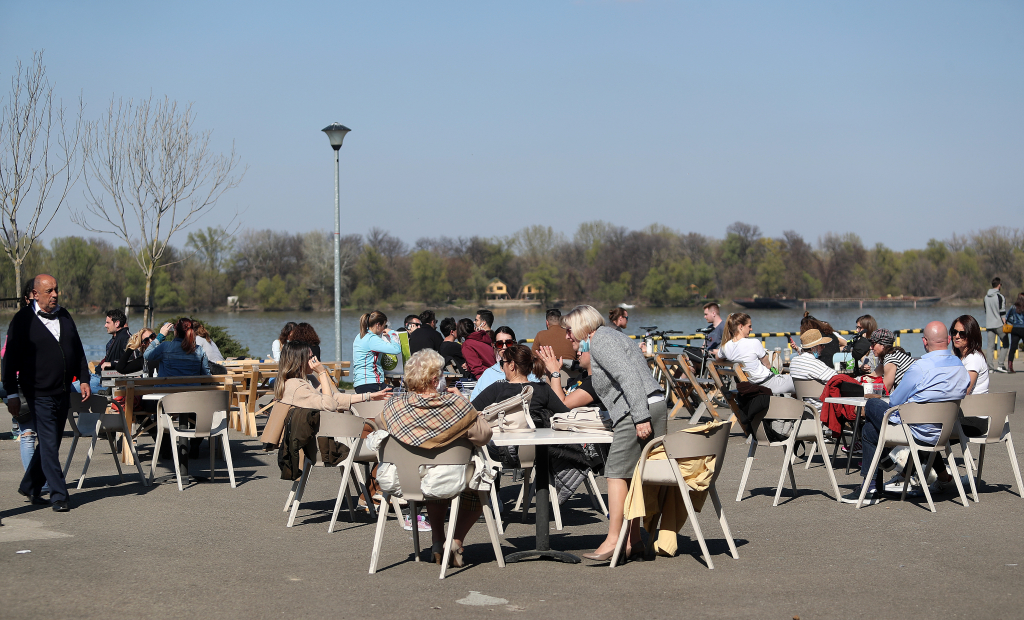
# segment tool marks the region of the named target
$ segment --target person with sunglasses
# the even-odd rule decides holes
[[[976,319],[970,315],[962,315],[954,320],[949,329],[953,353],[962,362],[970,377],[970,382],[966,394],[987,394],[989,390],[989,371],[986,357],[983,351],[983,344],[980,326]]]
[[[495,330],[494,357],[495,363],[484,371],[477,380],[476,385],[471,394],[471,400],[476,398],[490,385],[507,378],[501,364],[502,354],[505,349],[516,344],[516,334],[509,326],[502,326]],[[528,372],[527,379],[532,382],[540,381],[533,372]]]
[[[145,370],[145,364],[144,353],[151,343],[156,340],[156,336],[154,332],[147,328],[143,328],[129,338],[125,349],[120,354],[114,367],[117,372],[124,375],[136,373]]]

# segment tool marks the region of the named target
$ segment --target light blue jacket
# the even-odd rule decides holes
[[[149,346],[143,354],[148,368],[154,368],[159,363],[158,375],[162,377],[210,375],[209,361],[202,347],[197,345],[192,353],[188,353],[182,350],[182,339],[164,340],[163,334],[157,336],[158,342]]]
[[[401,354],[401,345],[396,333],[393,333],[391,342],[368,331],[364,336],[356,338],[353,343],[353,356],[352,369],[353,383],[356,387],[367,384],[383,383],[384,379],[384,370],[380,363],[380,357],[382,353]]]

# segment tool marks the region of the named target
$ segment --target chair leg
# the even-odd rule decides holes
[[[169,432],[169,438],[172,448],[172,455],[179,492],[183,491],[182,479],[181,477],[178,450],[178,441],[175,432]]]
[[[97,436],[95,433],[91,439],[91,444],[87,454],[82,473],[77,486],[78,489],[82,489],[84,484],[85,477],[93,455],[94,455],[97,440]],[[115,459],[117,458],[116,451],[115,453]]]
[[[503,520],[501,514],[501,500],[497,491],[496,485],[492,482],[489,494],[490,507],[493,507],[494,513],[493,517],[496,524],[497,534],[504,536]]]
[[[444,551],[442,559],[439,579],[445,579],[445,574],[447,569],[453,543],[454,531],[457,520],[461,496],[456,496],[452,501],[450,518],[447,530],[446,540],[444,546]],[[418,529],[417,522],[413,521],[414,532]]]
[[[231,488],[236,488],[236,481],[233,469],[233,462],[230,447],[228,434],[226,430],[221,436],[222,438],[224,456],[227,466]],[[211,439],[211,451],[213,448],[213,442]]]
[[[913,459],[914,468],[919,478],[925,496],[930,508],[931,512],[936,512],[935,506],[930,493],[927,482],[927,474],[922,465],[915,445],[911,443],[910,448],[910,452]],[[932,463],[935,453],[933,452],[929,459],[929,466]],[[906,481],[909,481],[910,477],[906,476]]]
[[[754,458],[754,455],[756,451],[757,443],[755,436],[751,436],[747,457],[736,498],[737,503],[741,500]]]
[[[150,471],[148,478],[151,484],[154,477],[155,465],[159,457],[164,431],[163,427],[158,422],[157,427],[157,431],[153,455],[151,462]]]
[[[712,486],[709,491],[711,498],[724,534],[730,549],[731,554],[734,559],[738,559],[738,551],[732,534],[725,516],[722,504],[718,495],[716,487]]]
[[[63,474],[66,478],[68,473],[79,438],[81,436],[77,431],[73,438],[63,470]]]
[[[833,469],[828,461],[826,446],[824,442],[823,430],[820,423],[815,422],[816,430],[816,441],[829,478],[834,490],[837,503],[842,503],[841,495],[838,486]]]
[[[302,473],[300,477],[295,497],[292,503],[290,516],[286,527],[292,527],[303,495],[304,489],[313,465],[312,459],[306,459]]]
[[[478,491],[478,496],[482,504],[485,521],[498,566],[502,568],[506,567],[498,533],[497,522],[491,508],[488,493],[482,491]],[[492,484],[492,492],[494,487]]]
[[[794,449],[794,443],[791,442],[786,445],[785,452],[785,456],[776,491],[773,506],[777,506],[780,499],[786,476],[788,470],[793,487],[793,495],[796,496],[796,487],[792,469],[791,459]]]
[[[421,549],[419,539],[419,516],[420,506],[413,501],[408,501],[410,522],[413,542],[414,554],[414,562],[421,562]],[[453,516],[452,522],[455,521]]]
[[[862,508],[864,499],[877,470],[878,465],[885,445],[887,424],[883,424],[878,441],[878,449],[876,449],[868,474],[864,479],[856,506],[858,509]],[[881,494],[884,489],[876,489],[876,494]],[[850,452],[852,453],[852,441]]]
[[[131,433],[126,433],[124,436],[124,441],[126,441],[131,452],[139,475],[142,482],[146,487],[150,486],[149,482],[143,471],[141,463],[139,459],[134,439],[132,438]],[[119,460],[117,454],[114,454],[115,462]]]
[[[559,499],[553,482],[549,482],[549,498],[557,532],[562,530],[562,522]]]
[[[614,568],[617,564],[619,559],[624,552],[628,537],[628,530],[630,522],[624,515],[617,542],[613,554],[610,565],[610,568]],[[631,484],[632,487],[635,483],[635,479]]]
[[[848,448],[847,456],[846,470],[845,474],[849,475],[853,458],[854,448],[857,442],[859,436],[861,415],[863,414],[862,408],[857,408],[856,413],[856,417],[854,423],[853,431]]]
[[[805,466],[805,470],[808,470],[813,460],[814,455],[816,450],[818,446],[816,441],[814,442],[810,442],[810,447],[807,453],[806,457]],[[822,451],[823,459],[826,453]]]
[[[588,483],[593,497],[594,497],[599,505],[599,509],[606,519],[610,519],[610,514],[602,494],[597,484],[592,471],[588,470]]]
[[[351,468],[351,462],[343,467],[342,477],[337,498],[328,530],[328,533],[333,533],[334,529],[340,509],[343,497],[348,495],[348,490]],[[352,502],[350,499],[349,506],[350,521],[354,523],[354,510],[352,506]]]
[[[296,479],[293,483],[287,497],[285,506],[282,512],[288,512],[294,499],[299,483],[299,479]]]
[[[1019,497],[1024,498],[1024,483],[1022,483],[1021,471],[1015,453],[1011,437],[1009,433],[1005,437],[1004,442],[1007,448],[1016,483]],[[980,465],[979,467],[979,479],[980,477]]]
[[[378,511],[378,517],[370,563],[369,574],[375,574],[377,568],[384,530],[386,525],[387,517],[389,510],[388,498],[385,496]]]
[[[968,508],[969,504],[960,477],[958,468],[956,464],[955,458],[948,443],[945,449],[948,466],[948,468],[952,475],[960,496],[963,506]]]
[[[123,480],[123,472],[120,464],[120,460],[117,456],[118,452],[119,452],[115,445],[114,438],[114,433],[105,430],[106,438],[111,450],[111,454],[114,455],[114,461],[119,476],[119,480]],[[103,426],[98,420],[96,432],[94,433],[94,437],[98,435]]]
[[[714,569],[713,561],[707,546],[694,509],[690,500],[689,487],[685,484],[677,467],[674,468],[677,477],[677,481],[682,485],[679,489],[688,515],[688,519],[692,526],[704,557],[709,569]]]
[[[211,435],[209,438],[210,466],[210,480],[213,481],[215,480],[216,472],[215,463],[216,449],[216,445],[215,436]]]
[[[975,472],[975,466],[968,442],[964,442],[962,437],[961,442],[961,447],[963,456],[964,464],[967,474],[973,498],[976,503],[980,503],[980,498],[978,493]]]

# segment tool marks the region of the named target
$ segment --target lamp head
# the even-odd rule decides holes
[[[350,129],[338,123],[333,123],[322,130],[328,137],[332,148],[337,151],[341,148],[345,136],[350,130]]]

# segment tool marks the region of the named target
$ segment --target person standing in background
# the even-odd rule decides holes
[[[51,508],[58,512],[67,512],[70,508],[67,489],[59,457],[59,450],[70,404],[72,379],[89,377],[88,364],[76,325],[67,310],[59,306],[57,281],[52,275],[40,274],[34,280],[34,301],[16,314],[9,327],[2,377],[10,415],[17,417],[21,412],[20,393],[25,395],[30,418],[40,441],[17,491],[35,503],[46,503],[42,496],[44,483],[49,487]],[[92,395],[88,380],[81,383],[81,398],[84,402]]]
[[[609,313],[609,319],[612,326],[617,330],[621,332],[625,330],[628,324],[629,315],[627,311],[620,307],[614,307]]]
[[[989,334],[989,355],[986,356],[989,369],[998,372],[1007,372],[1004,360],[1004,367],[999,366],[996,353],[1000,341],[1004,348],[1008,347],[1007,339],[1002,332],[1002,328],[1005,323],[1006,307],[1005,297],[1001,293],[1001,280],[998,276],[991,281],[991,288],[987,291],[984,301],[984,305],[986,316],[986,322],[985,327]]]
[[[566,331],[561,325],[561,311],[555,308],[546,311],[546,329],[537,333],[532,344],[531,350],[536,354],[542,346],[550,347],[556,357],[560,357],[564,360],[575,360],[576,352],[573,348],[571,342],[566,339]]]

